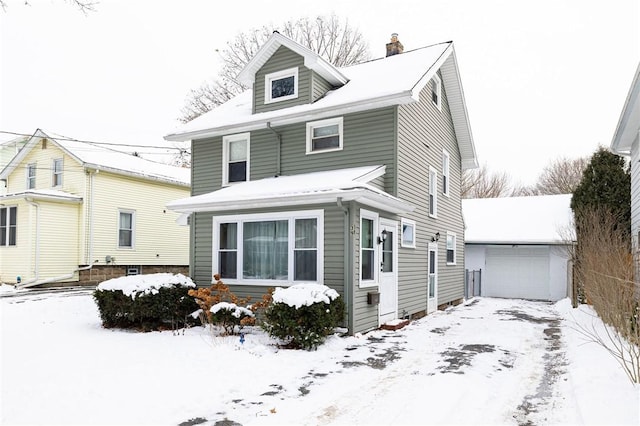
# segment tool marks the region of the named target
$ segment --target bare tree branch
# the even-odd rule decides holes
[[[476,169],[468,170],[463,171],[461,182],[461,198],[493,198],[509,196],[509,190],[510,186],[509,182],[510,178],[505,172],[490,172],[485,164]]]
[[[343,21],[333,14],[328,16],[319,16],[314,19],[306,17],[282,23],[279,28],[273,25],[256,28],[236,35],[221,51],[216,50],[222,63],[222,68],[215,79],[205,82],[199,87],[190,91],[181,112],[180,121],[187,122],[207,112],[248,88],[237,81],[237,75],[252,58],[266,40],[277,30],[283,35],[294,40],[318,54],[337,67],[342,67],[362,62],[370,58],[369,47],[361,32],[349,24],[348,20]]]
[[[100,2],[97,0],[64,0],[69,4],[75,7],[79,10],[86,15],[90,12],[96,12],[96,7]],[[6,12],[8,7],[7,0],[0,0],[0,7]],[[24,5],[31,5],[30,0],[21,0]]]
[[[543,195],[564,194],[573,193],[582,179],[583,172],[589,163],[589,158],[582,157],[574,159],[562,158],[557,159],[549,165],[545,167],[542,173],[539,177],[535,188],[538,193]]]

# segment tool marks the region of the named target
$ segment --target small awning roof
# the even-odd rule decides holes
[[[235,184],[213,192],[176,200],[167,204],[167,208],[181,213],[204,212],[217,212],[256,208],[325,204],[339,201],[355,201],[373,208],[396,214],[405,213],[413,210],[414,206],[372,186],[368,182],[384,174],[386,166],[367,166],[287,176],[279,176]]]
[[[25,199],[39,201],[48,201],[66,203],[82,203],[82,197],[66,192],[55,190],[28,190],[14,193],[10,193],[0,197],[0,203],[4,201]]]

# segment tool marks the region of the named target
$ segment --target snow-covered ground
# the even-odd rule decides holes
[[[200,326],[176,333],[170,331],[146,333],[102,329],[94,301],[89,293],[69,293],[37,294],[26,292],[17,296],[0,298],[1,342],[0,417],[3,424],[130,424],[209,424],[226,419],[245,425],[324,424],[640,424],[640,387],[632,385],[616,361],[600,346],[586,342],[576,329],[576,324],[601,325],[588,306],[572,309],[567,299],[554,305],[524,301],[478,298],[466,304],[421,319],[398,331],[377,331],[353,337],[332,337],[315,352],[280,350],[258,329],[247,329],[243,345],[237,337],[214,337]]]

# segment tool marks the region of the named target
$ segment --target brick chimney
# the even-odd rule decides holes
[[[386,44],[386,57],[392,56],[394,55],[403,53],[403,46],[398,39],[398,34],[396,33],[392,33],[391,38],[391,42]]]

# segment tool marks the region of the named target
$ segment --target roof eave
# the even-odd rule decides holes
[[[188,188],[190,187],[190,183],[174,179],[167,177],[147,175],[140,173],[114,168],[93,163],[82,163],[85,169],[100,171],[104,171],[110,173],[139,179],[165,183]]]
[[[626,155],[631,154],[631,148],[635,140],[638,139],[640,130],[640,64],[639,64],[630,88],[615,131],[611,144],[611,150],[616,153]]]
[[[356,201],[362,204],[392,213],[399,214],[413,211],[415,207],[408,203],[392,197],[365,189],[360,188],[349,190],[338,190],[320,193],[293,195],[285,195],[260,199],[235,200],[226,203],[218,201],[195,203],[189,203],[187,198],[184,202],[172,202],[165,205],[169,209],[181,213],[232,211],[259,208],[268,208],[284,206],[293,206],[336,203],[339,197],[343,201]]]
[[[28,201],[34,201],[32,200],[43,201],[50,201],[71,204],[81,204],[83,201],[82,197],[70,195],[66,196],[51,194],[46,194],[29,191],[24,191],[24,192],[8,194],[0,197],[0,204],[6,200],[15,200],[24,199]]]
[[[260,117],[253,121],[211,128],[188,132],[165,135],[164,139],[168,141],[181,142],[192,140],[225,135],[232,133],[238,133],[247,131],[258,130],[267,128],[267,124],[274,126],[279,126],[320,119],[389,106],[405,104],[411,103],[415,101],[410,90],[400,92],[383,96],[377,98],[361,100],[336,106],[329,106],[319,109],[315,109],[311,111],[303,111],[276,116]]]

